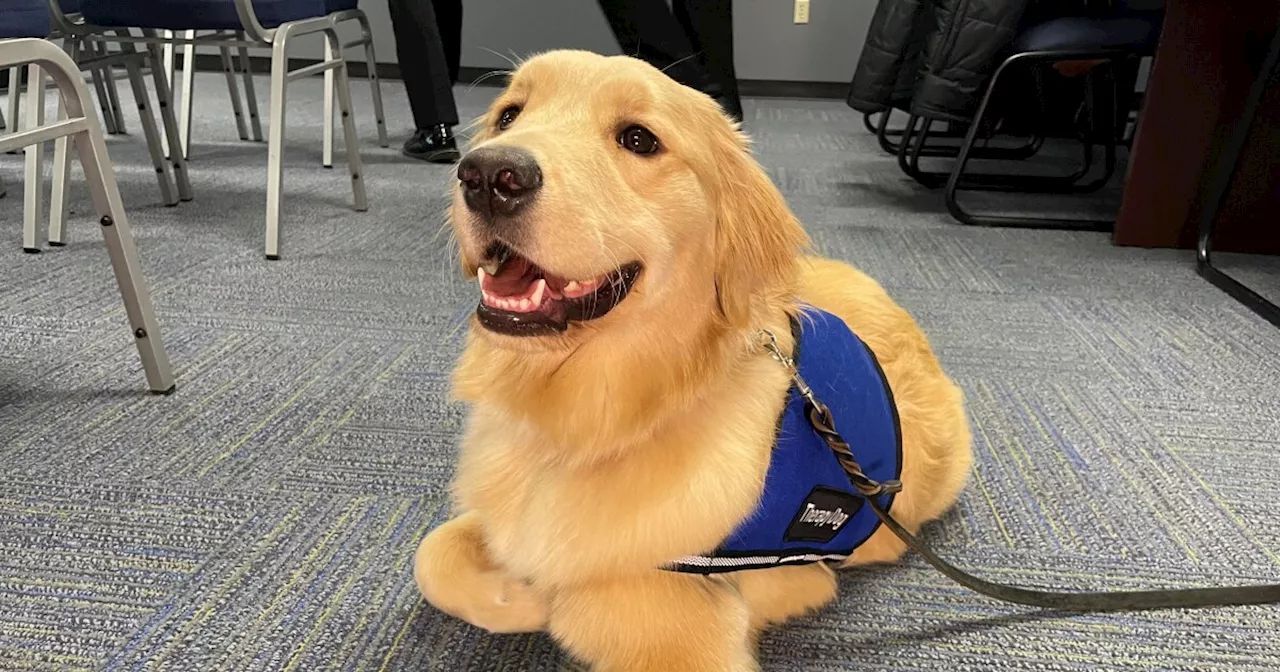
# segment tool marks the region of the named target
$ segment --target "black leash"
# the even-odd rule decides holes
[[[877,498],[901,491],[901,481],[876,482],[864,474],[849,445],[837,431],[829,409],[819,400],[801,377],[794,361],[782,352],[774,335],[766,330],[762,335],[762,344],[774,358],[789,370],[796,390],[806,401],[809,421],[835,454],[854,487],[866,500],[875,514],[896,536],[943,574],[964,587],[996,600],[1060,611],[1083,612],[1132,611],[1162,609],[1236,606],[1280,603],[1280,584],[1264,584],[1227,587],[1134,591],[1068,592],[1034,590],[985,580],[961,569],[938,556],[894,519],[881,505]]]
[[[1280,584],[1203,588],[1138,591],[1065,592],[1032,590],[988,581],[960,569],[935,554],[922,542],[904,528],[883,509],[874,497],[865,497],[880,520],[913,550],[925,558],[933,567],[959,584],[981,594],[1002,601],[1062,611],[1086,612],[1129,611],[1184,608],[1219,607],[1280,603]]]

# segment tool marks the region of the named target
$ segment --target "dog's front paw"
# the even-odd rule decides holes
[[[547,604],[543,597],[528,584],[511,579],[498,572],[487,572],[482,578],[483,588],[478,592],[476,600],[470,604],[459,617],[471,624],[492,633],[505,634],[535,632],[544,630],[548,620]]]

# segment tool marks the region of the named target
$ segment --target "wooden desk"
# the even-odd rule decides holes
[[[1243,109],[1244,100],[1272,33],[1280,22],[1280,1],[1166,0],[1166,18],[1150,76],[1113,239],[1118,246],[1194,248],[1201,214],[1201,196],[1220,152]],[[1272,87],[1259,113],[1232,188],[1220,213],[1216,250],[1280,254],[1280,87]]]

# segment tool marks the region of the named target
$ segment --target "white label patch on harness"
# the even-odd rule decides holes
[[[843,509],[839,508],[832,510],[825,510],[817,508],[814,504],[808,503],[800,518],[800,522],[811,524],[820,527],[830,525],[833,530],[838,530],[848,519],[848,515],[843,512]]]
[[[820,486],[809,493],[783,537],[785,541],[826,543],[834,539],[849,520],[863,505],[862,497]]]

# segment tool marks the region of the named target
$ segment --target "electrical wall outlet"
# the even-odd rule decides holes
[[[795,0],[794,11],[794,24],[807,24],[810,20],[810,0]]]

